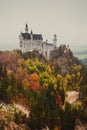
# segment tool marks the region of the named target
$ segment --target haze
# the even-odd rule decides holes
[[[58,46],[61,44],[65,44],[70,45],[70,48],[75,49],[85,49],[87,46],[87,0],[0,0],[0,50],[7,50],[19,48],[19,37],[20,31],[24,32],[26,22],[27,22],[29,29],[29,31],[33,30],[34,33],[41,33],[43,36],[45,42],[46,38],[51,43],[53,39],[53,35],[56,34],[57,36],[58,42]]]

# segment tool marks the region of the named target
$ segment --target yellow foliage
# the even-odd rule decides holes
[[[68,83],[67,79],[64,79],[63,82],[63,86],[65,90],[67,87],[67,83]]]
[[[58,74],[57,76],[57,80],[62,80],[62,75]]]
[[[77,77],[80,77],[81,73],[80,75],[80,72],[77,72],[76,76],[77,74]]]
[[[50,74],[52,74],[52,70],[49,65],[46,65],[46,71]]]
[[[75,76],[76,78],[75,74],[71,74],[71,76],[74,80]]]
[[[81,69],[81,65],[77,65],[75,64],[73,68],[75,71],[80,71]]]
[[[43,87],[48,87],[48,83],[43,83]]]
[[[66,77],[67,80],[71,81],[71,75],[67,74]]]
[[[29,81],[25,79],[22,81],[22,82],[25,89],[28,89],[29,85]]]

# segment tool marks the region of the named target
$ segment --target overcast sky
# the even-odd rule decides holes
[[[26,22],[28,23],[29,31],[33,30],[33,33],[40,33],[44,36],[43,37],[45,41],[46,39],[50,42],[52,42],[53,38],[53,35],[56,34],[57,36],[58,41],[58,45],[63,44],[69,44],[71,48],[72,46],[81,47],[85,48],[85,47],[87,44],[87,0],[0,0],[0,50],[3,49],[11,49],[18,48],[19,46],[19,37],[20,31],[24,32]]]

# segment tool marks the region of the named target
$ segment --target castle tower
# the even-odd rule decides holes
[[[56,34],[54,34],[53,43],[56,48],[57,46],[57,38]]]
[[[33,31],[31,30],[30,36],[31,34],[31,41],[33,38]]]
[[[25,32],[28,33],[28,25],[26,23],[25,28]]]

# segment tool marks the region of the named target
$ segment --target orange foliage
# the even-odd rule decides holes
[[[8,69],[7,70],[7,75],[9,79],[13,73],[12,70]]]
[[[39,82],[39,75],[36,73],[32,73],[34,74],[30,74],[29,78],[32,82],[33,81]]]
[[[39,79],[40,79],[38,74],[36,73],[31,74],[29,75],[29,79],[30,83],[29,81],[29,87],[36,91],[40,90],[39,89]]]
[[[37,91],[39,90],[39,83],[36,82],[36,81],[32,81],[29,83],[29,87],[34,90]]]

